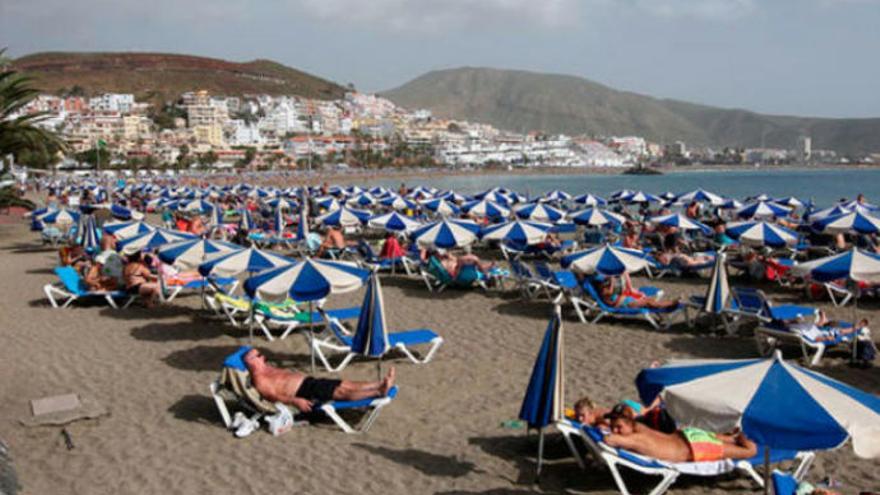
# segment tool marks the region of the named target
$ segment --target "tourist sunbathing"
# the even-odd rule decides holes
[[[118,284],[115,278],[104,273],[104,268],[107,258],[103,253],[96,257],[94,262],[87,268],[84,278],[84,282],[90,291],[112,291],[116,290]]]
[[[683,428],[672,433],[662,433],[623,415],[616,415],[611,418],[611,433],[603,439],[609,446],[622,448],[635,453],[670,462],[706,462],[727,459],[748,459],[757,455],[757,446],[740,431],[733,434],[722,434],[691,427]]]
[[[442,265],[453,279],[457,277],[462,268],[466,266],[475,266],[482,273],[488,273],[494,267],[494,263],[489,262],[485,262],[480,258],[473,254],[465,254],[458,257],[450,252],[443,250],[439,250],[437,256]]]
[[[158,282],[158,277],[152,273],[144,260],[141,252],[137,252],[127,257],[127,262],[123,270],[123,277],[125,282],[126,290],[131,294],[140,296],[144,303],[145,307],[150,308],[156,304],[161,294],[161,288]]]
[[[787,326],[790,330],[796,332],[813,341],[818,342],[824,342],[835,341],[840,337],[854,335],[858,334],[860,329],[868,326],[868,319],[862,319],[856,326],[843,325],[842,322],[828,319],[824,311],[819,311],[814,322],[801,321],[797,321]]]
[[[619,285],[614,283],[614,277],[609,277],[601,280],[602,284],[598,293],[606,305],[614,307],[663,309],[672,308],[679,305],[679,300],[674,300],[662,301],[657,298],[648,296],[634,289],[629,281],[628,275]]]
[[[670,265],[674,264],[678,266],[685,267],[700,266],[712,261],[714,258],[710,255],[696,253],[692,255],[685,254],[677,247],[669,250],[665,250],[657,254],[656,258],[659,263],[666,265]]]
[[[314,402],[351,401],[386,396],[393,386],[396,378],[395,368],[391,368],[383,380],[371,382],[315,378],[298,371],[278,368],[268,364],[264,355],[257,349],[252,349],[244,355],[244,361],[250,373],[254,386],[264,399],[294,406],[302,412],[311,412]]]
[[[317,256],[321,257],[329,250],[344,250],[349,244],[340,228],[333,226],[328,226],[323,241],[318,249]]]

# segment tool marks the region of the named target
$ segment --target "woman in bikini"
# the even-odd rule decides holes
[[[132,294],[138,295],[143,299],[145,307],[149,308],[153,307],[157,303],[161,293],[161,289],[158,281],[158,277],[152,273],[143,259],[142,253],[138,252],[129,256],[126,264],[123,270],[123,276],[125,281],[126,289]]]

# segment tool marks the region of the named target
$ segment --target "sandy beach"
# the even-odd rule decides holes
[[[24,494],[123,494],[414,493],[617,493],[610,474],[597,465],[581,471],[556,432],[549,433],[547,450],[550,461],[540,484],[533,484],[537,436],[500,426],[503,421],[515,418],[552,307],[546,302],[524,302],[513,292],[452,291],[430,294],[420,280],[399,275],[383,277],[388,325],[394,329],[430,327],[447,340],[434,361],[421,367],[396,359],[400,397],[383,412],[367,435],[344,435],[329,423],[301,427],[275,438],[263,430],[239,440],[223,427],[208,391],[224,357],[248,340],[246,332],[200,316],[198,297],[183,297],[152,311],[137,305],[121,311],[98,306],[51,309],[41,287],[52,280],[57,253],[40,247],[36,236],[20,221],[0,225],[0,313],[2,378],[0,385],[0,437],[8,443]],[[633,381],[637,372],[653,360],[676,358],[755,358],[755,344],[751,337],[714,337],[681,324],[662,332],[636,322],[581,324],[566,307],[566,399],[569,404],[584,394],[606,404],[637,396]],[[25,427],[18,421],[30,415],[30,399],[70,392],[95,399],[110,410],[110,416],[66,426],[76,448],[67,450],[60,427]],[[829,475],[841,481],[843,494],[880,488],[880,470],[876,461],[859,460],[847,446],[837,451],[820,453],[808,478],[816,482]],[[880,393],[880,371],[849,368],[844,354],[831,353],[818,370],[875,394]],[[757,490],[746,478],[734,475],[716,479],[680,478],[670,493],[743,493]],[[255,341],[276,365],[308,369],[306,341],[296,334],[281,342]],[[704,292],[705,279],[651,281],[672,297]],[[373,362],[357,362],[343,373],[344,378],[373,379],[376,372]],[[860,305],[858,313],[880,328],[880,305],[875,301]],[[330,308],[359,304],[364,291],[330,298]],[[766,284],[763,288],[776,300],[798,300],[799,293]],[[852,319],[852,308],[821,307],[834,317]],[[632,485],[642,491],[651,485],[643,479]],[[797,357],[800,350],[790,349],[786,356]]]

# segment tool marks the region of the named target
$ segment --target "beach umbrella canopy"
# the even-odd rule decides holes
[[[417,209],[418,205],[413,201],[409,199],[404,198],[398,195],[393,195],[388,197],[384,198],[379,201],[381,205],[391,208],[395,210],[413,210]]]
[[[558,209],[543,203],[528,203],[514,208],[515,215],[521,219],[542,222],[556,222],[564,218],[566,214],[563,210]]]
[[[564,335],[560,307],[557,303],[549,321],[538,353],[535,360],[529,382],[524,396],[519,414],[519,418],[527,423],[530,428],[540,429],[539,448],[537,474],[540,475],[543,453],[543,428],[562,419],[564,414],[565,401],[564,386],[564,350],[563,339]]]
[[[60,209],[56,210],[50,210],[36,218],[46,224],[62,224],[67,225],[77,223],[80,217],[80,213],[76,211],[68,209]]]
[[[810,221],[814,221],[813,222],[821,220],[827,217],[835,216],[839,216],[844,214],[851,213],[853,210],[847,207],[840,205],[836,205],[834,206],[810,213],[808,217]]]
[[[655,224],[671,227],[675,227],[681,230],[697,230],[707,234],[711,233],[713,229],[702,223],[689,218],[679,213],[674,213],[674,214],[652,217],[648,221]]]
[[[609,197],[609,200],[613,202],[618,202],[623,200],[623,199],[636,193],[637,192],[627,189],[624,189],[613,192]]]
[[[739,209],[743,207],[743,203],[738,200],[733,198],[729,198],[724,201],[719,207],[724,210],[735,210]]]
[[[768,201],[760,201],[748,204],[736,210],[736,216],[745,219],[770,219],[782,216],[786,216],[790,213],[791,209],[785,206]]]
[[[588,208],[583,210],[577,211],[569,214],[569,219],[576,224],[580,225],[599,226],[603,226],[608,224],[613,225],[619,225],[626,222],[626,218],[619,214],[606,210],[598,208]]]
[[[463,210],[468,214],[479,217],[498,218],[507,218],[510,214],[510,210],[500,203],[490,200],[483,199],[467,203],[463,206]]]
[[[163,229],[156,229],[152,231],[122,240],[118,242],[116,247],[119,252],[125,254],[132,254],[144,250],[155,249],[166,244],[189,239],[195,239],[198,237],[188,233]]]
[[[444,220],[428,224],[413,231],[410,236],[419,246],[427,248],[442,248],[446,249],[467,246],[476,241],[479,230],[479,226],[472,222],[449,219]]]
[[[440,198],[450,202],[459,204],[463,203],[468,200],[465,196],[454,191],[450,190],[437,195],[436,198]]]
[[[283,209],[293,211],[297,209],[299,205],[295,202],[285,198],[281,197],[276,197],[265,202],[266,205],[273,209]]]
[[[370,276],[351,346],[351,352],[368,357],[382,357],[391,347],[388,338],[385,317],[384,305],[378,273],[373,272]]]
[[[461,210],[456,204],[443,198],[438,198],[425,201],[421,204],[424,208],[437,214],[443,216],[451,216],[459,214]]]
[[[606,200],[600,197],[587,193],[578,196],[574,198],[574,203],[582,204],[588,206],[603,206],[607,204]]]
[[[563,268],[569,268],[574,271],[586,275],[598,274],[612,276],[636,272],[650,267],[653,263],[651,259],[640,251],[606,245],[570,254],[562,258],[561,263]]]
[[[376,204],[376,200],[370,193],[364,192],[354,196],[346,201],[346,205],[350,207],[357,208],[362,208],[372,206]]]
[[[130,222],[118,222],[108,223],[103,225],[103,231],[108,234],[115,236],[119,240],[121,240],[147,233],[156,229],[157,228],[145,222],[139,221],[134,221]]]
[[[265,270],[256,274],[245,281],[244,288],[246,293],[253,298],[257,297],[270,300],[283,300],[289,297],[297,301],[314,301],[322,299],[333,293],[343,293],[355,290],[363,285],[371,272],[361,269],[354,263],[306,258],[305,260]]]
[[[852,210],[856,210],[876,212],[880,207],[866,202],[861,202],[857,200],[852,200],[839,203],[839,206]]]
[[[715,263],[705,297],[706,300],[703,309],[705,312],[713,314],[720,314],[727,306],[731,296],[726,266],[726,254],[720,253],[716,256]]]
[[[568,201],[572,199],[572,195],[566,192],[557,189],[544,194],[543,200],[551,202],[561,202]]]
[[[511,200],[508,192],[499,188],[495,188],[483,192],[474,196],[475,199],[484,201],[493,202],[499,205],[505,206],[511,203]]]
[[[416,221],[411,218],[396,212],[389,213],[373,217],[368,222],[368,226],[394,232],[407,232],[412,231],[422,226],[420,222]]]
[[[870,214],[856,211],[832,216],[828,216],[816,222],[812,225],[815,230],[831,234],[851,232],[862,234],[875,234],[880,232],[880,218]]]
[[[201,199],[196,199],[194,200],[177,202],[174,206],[168,206],[174,209],[186,212],[192,212],[201,214],[205,214],[216,208],[212,203]]]
[[[336,198],[331,196],[322,196],[324,197],[315,198],[315,205],[322,209],[330,211],[337,210],[341,206]]]
[[[658,196],[640,191],[631,194],[620,199],[623,201],[632,204],[653,203],[658,203],[663,202],[662,198],[658,197]]]
[[[240,246],[230,243],[221,241],[201,239],[189,239],[161,246],[157,251],[158,256],[160,260],[167,264],[172,264],[181,268],[187,269],[197,267],[206,260],[208,256],[220,253],[225,253],[241,249]]]
[[[773,200],[776,203],[793,209],[796,208],[804,207],[804,203],[799,199],[793,196],[789,196],[781,198]]]
[[[680,203],[705,202],[717,206],[724,203],[724,198],[714,193],[701,189],[696,189],[696,190],[686,193],[680,195],[676,198],[676,202]]]
[[[637,377],[636,384],[642,400],[649,404],[660,394],[666,408],[678,423],[715,431],[729,431],[734,427],[741,427],[744,433],[755,442],[770,448],[803,451],[810,451],[836,448],[851,438],[857,456],[868,458],[880,457],[880,398],[820,374],[783,361],[779,351],[771,359],[686,361],[643,370]]]
[[[746,221],[742,222],[736,222],[727,226],[726,231],[727,235],[745,245],[756,246],[783,247],[795,245],[798,241],[798,234],[795,232],[777,224],[760,221]]]
[[[483,231],[482,238],[485,240],[495,240],[520,246],[532,245],[542,243],[546,238],[548,233],[552,227],[550,224],[517,220],[514,221],[488,227]]]
[[[253,273],[276,267],[293,263],[293,259],[270,252],[254,248],[248,248],[227,252],[223,252],[212,255],[198,266],[198,272],[204,276],[234,277],[244,273]]]
[[[847,279],[860,282],[880,282],[880,255],[855,248],[849,251],[799,264],[795,265],[792,269],[793,274],[799,276],[808,276],[815,281],[828,282],[836,280]]]
[[[345,207],[341,207],[324,214],[320,216],[316,219],[316,223],[330,226],[351,227],[366,223],[372,215],[369,211],[353,209]]]

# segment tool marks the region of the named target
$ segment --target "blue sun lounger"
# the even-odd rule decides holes
[[[118,309],[117,300],[125,300],[122,308],[128,307],[134,300],[136,296],[125,291],[90,291],[81,276],[72,266],[54,268],[54,272],[58,276],[60,284],[56,285],[50,284],[45,285],[43,290],[53,308],[67,308],[76,300],[87,300],[104,299],[113,309]]]
[[[451,275],[436,257],[433,256],[428,259],[427,263],[420,268],[420,273],[423,280],[430,291],[434,291],[441,292],[448,287],[461,288],[466,288],[479,287],[484,290],[489,290],[482,275],[475,265],[468,265],[461,267],[457,276],[453,279]]]
[[[583,282],[582,287],[589,300],[581,301],[597,314],[589,323],[596,323],[607,316],[623,319],[633,319],[644,320],[656,329],[668,328],[671,323],[671,317],[683,311],[686,322],[690,325],[689,313],[687,305],[682,304],[669,308],[641,308],[613,307],[606,304],[596,290],[590,280]]]
[[[328,371],[335,372],[342,371],[357,354],[351,353],[351,348],[353,337],[339,320],[323,310],[319,310],[323,315],[323,320],[328,322],[329,335],[323,338],[315,337],[304,333],[315,353]],[[425,364],[431,361],[444,340],[435,331],[428,329],[416,329],[403,331],[387,332],[388,340],[391,347],[400,351],[412,362],[416,364]],[[324,351],[347,353],[341,362],[335,367],[331,365],[330,360]],[[411,347],[422,346],[430,346],[423,357],[416,356]]]
[[[661,481],[650,491],[650,495],[660,495],[666,492],[681,474],[704,477],[717,477],[736,471],[748,476],[759,486],[763,486],[763,478],[755,471],[755,466],[761,466],[764,462],[763,448],[759,448],[759,454],[750,459],[744,460],[725,459],[717,461],[674,463],[659,460],[610,446],[604,442],[604,433],[597,428],[586,426],[568,418],[556,423],[557,429],[562,433],[566,443],[581,468],[586,469],[586,461],[577,444],[585,446],[588,455],[609,469],[620,493],[624,495],[631,495],[620,470],[621,466],[642,474],[661,477]],[[811,466],[815,457],[815,453],[778,450],[774,448],[771,452],[770,462],[797,461],[798,465],[795,476],[799,478],[805,475]]]
[[[210,384],[210,390],[216,406],[227,429],[232,429],[232,418],[226,400],[228,396],[236,400],[239,406],[251,413],[251,419],[259,419],[264,416],[279,413],[276,404],[265,400],[252,384],[249,372],[243,360],[244,355],[250,350],[251,346],[242,346],[224,360],[220,377]],[[386,396],[354,401],[337,401],[315,404],[313,409],[321,412],[333,421],[344,433],[366,433],[376,420],[381,409],[391,403],[398,395],[398,387],[394,385]],[[362,410],[367,412],[361,419],[359,425],[354,425],[345,420],[339,413],[346,410]]]

